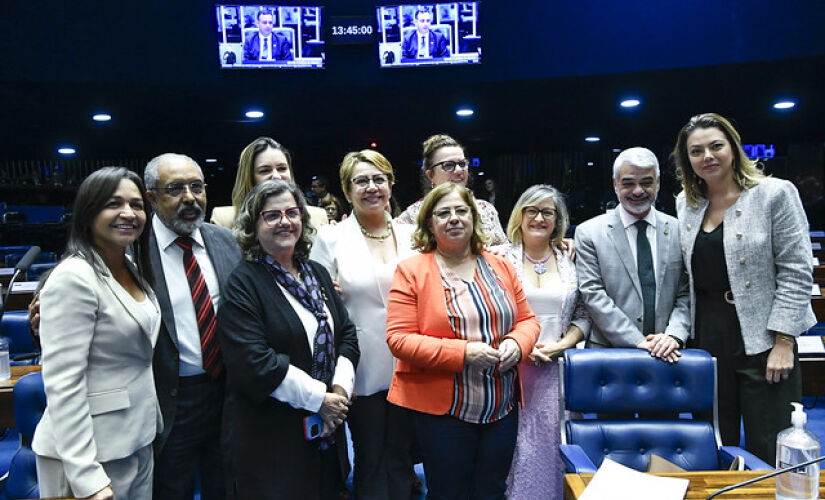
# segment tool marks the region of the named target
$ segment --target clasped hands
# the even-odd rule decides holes
[[[325,394],[321,407],[318,412],[323,422],[323,429],[321,437],[326,437],[332,434],[345,420],[351,403],[347,395],[345,390],[338,385],[334,385],[331,392]]]
[[[465,349],[465,364],[481,370],[490,368],[499,363],[499,371],[504,372],[514,367],[521,360],[521,352],[520,348],[515,340],[508,338],[500,342],[498,350],[483,342],[467,342]]]
[[[669,363],[676,363],[681,355],[679,348],[679,343],[676,339],[665,333],[659,333],[657,334],[650,334],[646,336],[645,340],[636,345],[637,348],[647,350],[653,356]]]

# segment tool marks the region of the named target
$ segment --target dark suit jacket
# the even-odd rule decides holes
[[[441,32],[431,29],[429,32],[429,53],[430,57],[434,58],[449,57],[449,49],[447,45],[447,39]],[[402,59],[413,59],[417,58],[418,50],[418,39],[417,30],[411,30],[404,40],[402,46]]]
[[[271,38],[272,47],[271,49],[272,59],[280,61],[293,60],[293,55],[291,51],[291,42],[281,33],[273,31]],[[245,41],[243,49],[243,58],[244,62],[253,61],[258,61],[260,54],[260,49],[259,32],[257,32]]]
[[[236,498],[320,499],[318,475],[321,468],[321,457],[317,441],[306,441],[303,434],[303,419],[309,412],[272,398],[271,393],[282,383],[290,364],[310,374],[312,357],[305,330],[296,312],[262,264],[244,261],[231,274],[223,291],[223,302],[219,310],[217,331],[227,370],[227,386],[224,410],[224,437],[231,463],[226,475],[233,478]],[[329,274],[319,263],[309,261],[325,294],[326,304],[333,319],[337,356],[348,357],[357,368],[359,352],[356,330],[338,293],[334,291]],[[349,473],[344,427],[340,426],[335,435],[342,477]]]
[[[154,444],[155,453],[160,453],[174,424],[178,404],[179,370],[179,349],[174,316],[161,261],[160,251],[153,231],[150,232],[150,257],[155,285],[155,290],[161,311],[161,326],[153,357],[153,367],[157,396],[160,404],[164,422],[163,432],[156,437]],[[204,243],[217,277],[222,294],[225,289],[226,281],[232,270],[241,260],[240,250],[232,234],[228,229],[205,222],[201,228]],[[156,219],[152,223],[162,223]]]

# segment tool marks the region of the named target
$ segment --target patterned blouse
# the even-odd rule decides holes
[[[501,226],[496,208],[490,203],[484,200],[474,198],[480,214],[483,232],[491,238],[487,245],[488,246],[500,245],[508,242],[507,238]],[[409,224],[417,224],[417,218],[420,211],[423,200],[422,198],[412,204],[394,220],[395,222]]]
[[[464,281],[448,268],[439,265],[441,273],[450,325],[456,338],[464,339],[472,342],[481,341],[497,349],[504,335],[510,332],[517,316],[516,304],[484,258],[480,254],[477,258],[477,266],[472,282]],[[492,423],[504,417],[513,409],[517,372],[515,368],[503,373],[499,372],[498,365],[483,370],[465,364],[463,371],[455,375],[453,401],[448,414],[468,423]]]

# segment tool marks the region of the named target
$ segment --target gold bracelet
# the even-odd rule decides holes
[[[779,334],[778,332],[775,336],[777,340],[781,339],[786,341],[790,343],[791,345],[795,344],[795,338],[792,336],[784,334]]]

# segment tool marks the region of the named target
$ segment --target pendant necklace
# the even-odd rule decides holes
[[[538,260],[532,258],[524,251],[522,252],[524,257],[533,264],[533,268],[536,274],[540,275],[544,274],[547,270],[545,263],[549,260],[553,253],[551,249],[547,256],[542,259]]]

